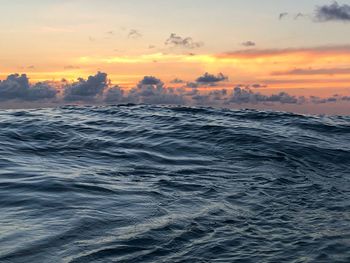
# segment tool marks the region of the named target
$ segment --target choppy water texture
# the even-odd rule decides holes
[[[172,262],[350,262],[350,117],[317,117],[269,112],[221,110],[206,108],[139,106],[126,105],[111,107],[65,107],[56,109],[0,111],[0,262]]]

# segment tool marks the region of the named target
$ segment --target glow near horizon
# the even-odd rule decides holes
[[[3,12],[0,18],[0,30],[3,38],[0,44],[1,78],[11,73],[18,72],[27,73],[32,81],[46,80],[73,79],[90,75],[99,70],[107,72],[114,83],[129,86],[134,85],[143,75],[154,75],[167,82],[176,77],[190,81],[206,72],[216,73],[221,72],[229,76],[232,83],[266,83],[272,88],[288,89],[293,88],[327,88],[331,94],[333,89],[349,91],[350,74],[333,72],[333,74],[276,75],[275,72],[286,72],[295,69],[337,69],[350,68],[349,51],[321,53],[308,52],[273,54],[262,56],[222,56],[227,52],[247,49],[240,44],[246,41],[254,41],[257,49],[263,50],[348,45],[347,31],[350,27],[350,23],[315,23],[308,18],[278,20],[279,13],[286,12],[293,14],[301,12],[307,15],[312,15],[317,5],[328,4],[332,2],[318,0],[302,1],[282,0],[277,2],[272,0],[258,1],[206,0],[151,0],[131,0],[125,1],[99,0],[40,0],[30,1],[10,0],[0,0]],[[200,41],[204,43],[203,47],[196,49],[169,48],[163,44],[172,32],[183,37],[192,37],[194,41]],[[128,38],[128,33],[133,29],[139,31],[143,37]],[[149,45],[155,45],[154,49],[149,49]],[[197,56],[188,56],[193,52]]]

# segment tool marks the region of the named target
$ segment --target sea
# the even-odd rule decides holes
[[[0,263],[7,263],[164,262],[240,262],[244,263],[271,262],[328,262],[350,262],[350,116],[321,116],[269,111],[221,109],[202,107],[162,106],[129,104],[112,106],[64,106],[56,108],[0,111]]]

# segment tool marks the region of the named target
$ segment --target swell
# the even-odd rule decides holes
[[[124,105],[105,107],[85,107],[69,106],[53,109],[24,110],[8,110],[0,112],[0,226],[0,262],[248,262],[264,261],[269,262],[348,262],[350,258],[350,206],[349,202],[350,192],[350,117],[311,116],[277,112],[137,105]]]

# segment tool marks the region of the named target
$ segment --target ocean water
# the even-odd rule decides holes
[[[1,110],[0,116],[0,263],[46,262],[273,262],[350,262],[350,117],[328,117],[248,110],[225,110],[221,109],[124,105],[105,107],[79,107],[69,106],[53,109],[23,110]]]

